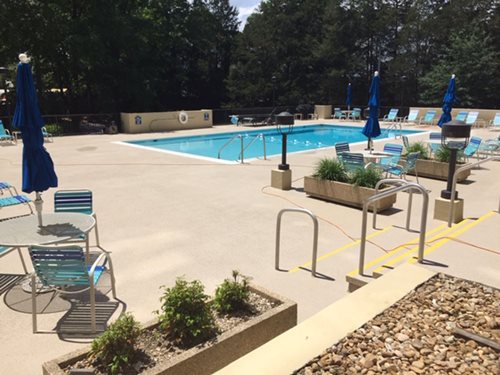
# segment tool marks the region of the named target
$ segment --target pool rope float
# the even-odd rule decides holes
[[[179,122],[182,124],[187,124],[189,119],[189,117],[188,113],[184,111],[180,111],[178,117]]]

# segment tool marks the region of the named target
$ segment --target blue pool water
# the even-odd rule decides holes
[[[281,154],[282,146],[282,136],[276,129],[272,128],[206,135],[179,137],[132,141],[126,142],[132,145],[181,154],[186,154],[229,161],[237,161],[241,159],[241,139],[243,140],[244,160],[263,157],[264,151],[264,138],[267,156],[277,155]],[[363,142],[367,139],[361,132],[361,127],[329,125],[311,125],[309,126],[295,126],[292,133],[288,135],[287,148],[288,153],[301,152],[321,148],[332,147],[338,142],[344,141],[350,143]],[[382,134],[375,139],[391,138],[395,136],[394,130],[382,129]],[[408,130],[401,130],[402,134],[418,133],[420,131]]]

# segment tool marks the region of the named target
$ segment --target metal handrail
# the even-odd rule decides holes
[[[384,179],[376,183],[375,189],[375,194],[377,194],[381,185],[384,184],[392,185],[401,184],[407,185],[413,183],[403,179]],[[407,213],[406,226],[406,230],[410,231],[410,222],[412,206],[412,202],[413,190],[409,190],[409,196]],[[373,205],[373,220],[372,225],[373,229],[376,229],[377,207],[377,205]]]
[[[455,197],[456,191],[456,186],[459,173],[463,171],[471,169],[474,167],[489,161],[500,160],[500,156],[493,156],[477,161],[477,162],[465,165],[457,169],[456,170],[453,176],[452,182],[451,197]],[[448,227],[451,227],[455,208],[454,200],[450,199],[450,207],[448,221]],[[500,211],[500,201],[499,203],[499,213]]]
[[[361,239],[360,250],[360,256],[358,273],[363,276],[364,272],[364,265],[366,241],[367,229],[367,220],[368,206],[373,203],[381,199],[389,196],[401,191],[412,189],[416,189],[421,191],[423,195],[423,204],[421,221],[418,254],[418,262],[423,263],[423,256],[425,241],[425,237],[427,218],[429,196],[427,190],[421,185],[414,183],[408,183],[408,184],[392,188],[373,195],[366,200],[363,205],[363,215]]]
[[[244,147],[245,148],[241,151],[243,152],[258,139],[261,138],[262,138],[263,142],[264,156],[264,160],[268,160],[266,158],[266,144],[265,135],[261,133],[257,135]],[[240,154],[240,155],[243,160],[243,154]]]
[[[399,135],[397,132],[395,138],[403,136],[402,135],[402,126],[401,122],[395,122],[386,128],[388,130],[394,129],[395,130],[399,130]]]
[[[314,226],[313,241],[312,264],[312,277],[316,276],[317,251],[318,237],[318,221],[315,215],[310,211],[306,209],[294,208],[289,208],[287,209],[283,209],[279,212],[277,217],[276,236],[275,264],[275,269],[279,270],[280,238],[281,225],[281,221],[282,215],[286,212],[299,212],[304,213],[310,216],[313,221]]]
[[[239,138],[241,141],[241,148],[243,151],[243,140],[242,135],[237,134],[232,137],[222,146],[221,147],[218,152],[218,159],[220,159],[221,153],[224,148],[225,148],[237,138]],[[243,164],[243,160],[242,158],[242,162]]]

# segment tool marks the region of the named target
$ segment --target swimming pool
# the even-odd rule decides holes
[[[234,162],[241,160],[241,150],[243,146],[244,160],[263,157],[265,147],[267,156],[280,155],[282,148],[282,135],[273,127],[272,129],[262,129],[204,135],[141,140],[124,142],[134,146],[178,154],[186,156],[194,156]],[[288,135],[287,148],[287,153],[293,153],[334,146],[337,142],[344,142],[353,143],[366,141],[366,137],[361,132],[361,128],[353,126],[326,125],[320,124],[305,126],[295,126],[292,133]],[[382,133],[377,139],[391,138],[395,136],[394,129],[381,129]],[[419,130],[397,130],[403,134],[419,133]]]

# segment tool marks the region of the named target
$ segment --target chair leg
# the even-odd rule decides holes
[[[95,213],[93,213],[93,216],[95,220],[95,226],[94,228],[96,240],[96,244],[99,248],[100,246],[100,244],[98,230],[97,217]]]
[[[17,247],[18,253],[20,257],[21,261],[25,274],[28,274],[28,272],[24,259],[22,255],[21,248],[19,247],[18,248]]]
[[[115,281],[114,270],[111,259],[109,256],[106,259],[109,264],[109,269],[111,280],[112,294],[114,299],[116,300],[116,292]]]
[[[95,287],[92,279],[90,289],[90,294],[91,314],[91,329],[92,333],[96,333],[96,320],[95,301]]]
[[[35,274],[32,274],[31,279],[31,287],[32,307],[32,319],[33,333],[37,333],[37,319],[36,315],[37,311],[36,296],[36,278]]]

